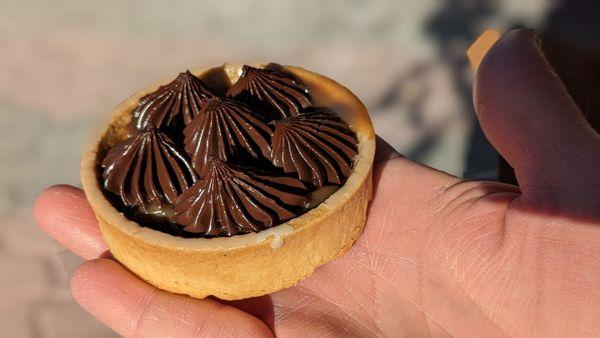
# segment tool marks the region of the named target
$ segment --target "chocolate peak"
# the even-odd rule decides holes
[[[250,170],[241,170],[217,159],[213,159],[209,163],[208,172],[204,179],[200,180],[178,198],[175,208],[175,221],[184,226],[183,231],[195,233],[202,233],[209,236],[225,235],[230,236],[240,233],[256,232],[271,227],[296,216],[299,210],[305,206],[308,201],[304,185],[295,178],[271,176],[257,173]]]
[[[199,112],[203,101],[214,95],[211,88],[201,80],[188,71],[179,74],[178,77],[168,84],[162,86],[156,91],[147,95],[140,99],[140,104],[133,112],[133,116],[135,120],[135,125],[138,130],[145,130],[147,126],[152,125],[158,128],[165,126],[170,126],[177,119],[183,119],[184,124],[188,124]]]
[[[357,153],[357,141],[354,134],[345,123],[335,116],[322,110],[312,110],[304,114],[271,123],[275,126],[271,144],[272,148],[271,158],[274,165],[282,168],[287,173],[297,173],[300,180],[311,184],[317,188],[328,184],[341,185],[351,173],[353,161]]]
[[[239,100],[262,108],[270,119],[276,119],[298,115],[304,108],[311,106],[311,101],[310,96],[305,88],[289,77],[279,72],[272,70],[256,68],[244,65],[242,69],[242,74],[238,81],[228,90],[227,95]]]
[[[144,212],[164,204],[173,204],[179,195],[196,181],[196,175],[184,155],[177,150],[173,142],[165,135],[151,126],[145,131],[131,138],[119,143],[109,150],[101,165],[103,169],[102,175],[105,189],[112,192],[120,197],[124,205],[131,207],[137,206]]]
[[[269,137],[271,129],[263,118],[249,107],[230,99],[213,97],[209,99],[200,112],[186,127],[183,132],[185,137],[185,150],[190,154],[193,166],[202,177],[208,169],[207,163],[212,158],[217,158],[226,161],[244,154],[256,159],[263,157],[268,159],[270,155]]]

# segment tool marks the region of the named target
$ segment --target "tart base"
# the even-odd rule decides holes
[[[353,171],[345,184],[317,207],[300,216],[285,223],[263,231],[230,237],[208,238],[184,238],[172,236],[140,225],[128,219],[111,204],[103,193],[97,170],[98,159],[109,146],[126,137],[126,126],[131,119],[131,112],[143,95],[154,90],[155,86],[139,92],[119,105],[113,113],[108,123],[84,150],[81,165],[81,175],[84,191],[95,213],[105,240],[115,258],[140,278],[161,289],[198,298],[213,296],[227,300],[233,300],[259,296],[290,287],[311,274],[317,267],[346,253],[362,232],[365,224],[368,205],[372,192],[372,167],[375,150],[375,135],[365,107],[350,91],[329,78],[295,67],[284,67],[310,88],[315,104],[331,108],[345,120],[356,134],[359,141],[357,158]],[[232,83],[236,80],[235,75],[241,67],[225,65],[223,69]],[[193,72],[202,78],[204,74],[214,74],[214,70]]]

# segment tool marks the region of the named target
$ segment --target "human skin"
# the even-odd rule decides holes
[[[379,141],[374,174],[374,192],[365,231],[348,254],[319,268],[313,275],[292,288],[266,296],[235,302],[226,302],[211,298],[200,300],[161,291],[138,279],[125,268],[110,258],[93,214],[81,190],[67,186],[54,186],[42,192],[35,205],[35,214],[40,227],[67,248],[87,260],[72,276],[71,287],[74,298],[82,307],[121,335],[147,337],[236,336],[412,336],[600,336],[600,137],[587,123],[542,55],[535,36],[527,31],[515,30],[502,37],[484,59],[477,73],[474,102],[478,118],[487,137],[514,169],[520,188],[496,182],[466,181],[410,161],[397,154],[384,141]]]

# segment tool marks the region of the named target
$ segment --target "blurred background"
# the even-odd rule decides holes
[[[67,276],[80,262],[37,229],[31,215],[31,207],[38,192],[48,185],[63,183],[79,185],[79,154],[88,131],[125,97],[153,82],[184,70],[219,65],[226,61],[250,62],[259,61],[298,65],[329,76],[351,89],[362,99],[371,113],[377,133],[408,157],[453,174],[470,178],[496,179],[499,158],[483,136],[475,121],[471,101],[472,76],[465,58],[465,49],[486,28],[505,30],[518,25],[535,28],[555,51],[557,65],[579,67],[560,73],[574,84],[581,83],[579,76],[599,76],[598,57],[593,72],[583,64],[572,60],[577,50],[598,55],[597,5],[590,1],[509,0],[505,1],[432,0],[270,1],[119,1],[38,1],[0,0],[0,152],[0,337],[111,337],[115,335],[81,310],[70,298]]]

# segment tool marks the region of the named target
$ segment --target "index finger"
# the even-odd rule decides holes
[[[93,211],[88,203],[82,190],[69,185],[58,185],[49,188],[42,192],[35,202],[34,209],[34,216],[40,228],[68,249],[86,260],[97,258],[101,256],[108,248],[102,237],[98,224]]]
[[[269,337],[274,336],[268,326],[252,314],[212,299],[194,299],[183,295],[173,294],[157,289],[132,275],[126,268],[114,261],[105,259],[97,259],[84,263],[74,274],[71,281],[71,291],[76,301],[96,318],[123,336],[182,337],[193,337],[202,336],[211,337],[222,336]]]

